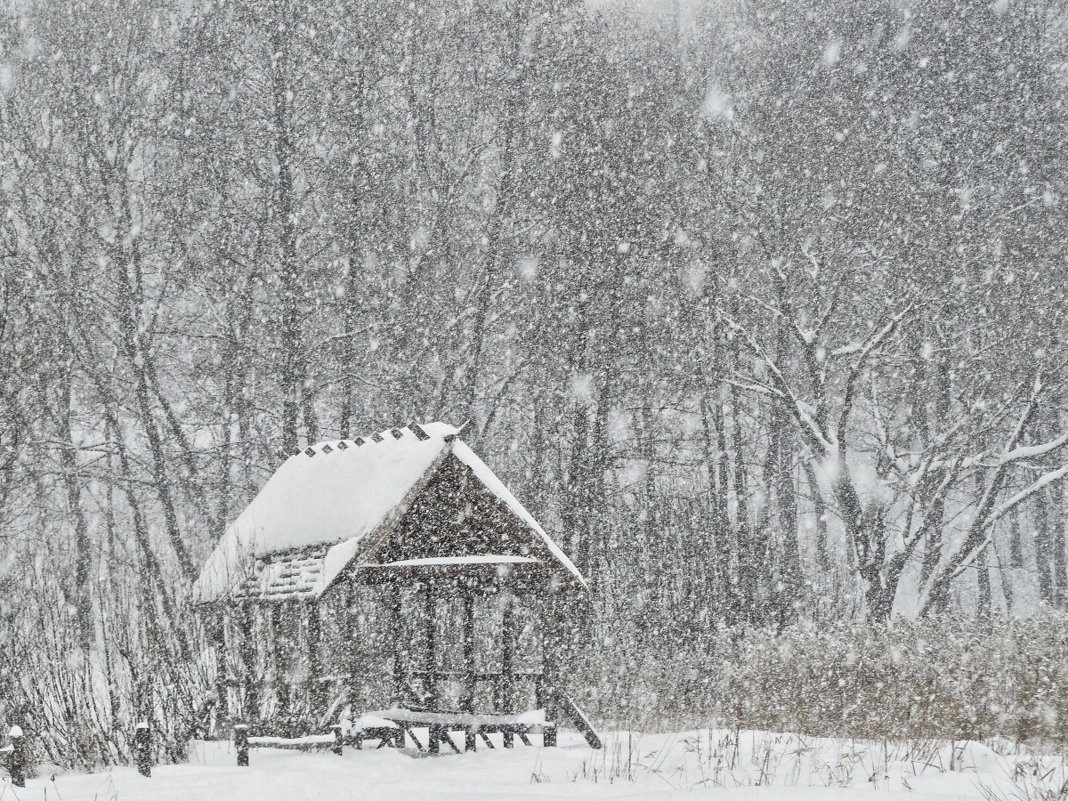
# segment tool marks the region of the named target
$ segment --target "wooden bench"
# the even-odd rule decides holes
[[[342,723],[331,726],[332,733],[295,738],[267,737],[248,737],[248,725],[238,723],[234,728],[234,739],[239,766],[247,766],[249,748],[266,747],[306,751],[329,750],[341,755],[345,744],[362,750],[364,742],[378,740],[377,748],[391,746],[403,749],[407,735],[418,750],[437,754],[443,742],[456,753],[463,753],[452,739],[452,732],[464,733],[464,751],[475,751],[480,737],[488,748],[496,748],[488,735],[501,733],[504,748],[512,748],[515,736],[525,745],[532,746],[530,735],[541,735],[543,747],[554,747],[557,743],[557,723],[546,721],[544,710],[535,710],[520,714],[478,713],[433,710],[400,705],[384,710],[371,712],[346,725]],[[568,696],[558,693],[557,704],[559,713],[577,727],[592,748],[601,749],[602,742],[586,716]],[[414,732],[416,728],[428,729],[428,741],[425,748]]]
[[[368,713],[371,717],[388,721],[397,727],[399,735],[395,744],[400,748],[404,743],[404,735],[408,736],[420,751],[439,753],[441,741],[445,743],[457,753],[462,753],[452,739],[451,732],[463,732],[465,751],[476,751],[479,736],[490,749],[495,747],[488,735],[500,732],[504,737],[504,748],[512,747],[512,738],[518,736],[525,745],[532,745],[528,735],[541,734],[543,747],[556,746],[557,734],[556,724],[545,721],[544,711],[538,710],[520,714],[482,714],[423,710],[399,707]],[[414,728],[427,728],[429,740],[425,749],[413,732]]]

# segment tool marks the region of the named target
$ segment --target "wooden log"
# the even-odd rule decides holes
[[[138,772],[143,776],[150,777],[152,768],[151,741],[151,732],[147,721],[141,721],[136,725],[134,741],[135,760]]]
[[[288,738],[280,737],[248,737],[250,750],[256,748],[271,748],[307,752],[327,750],[333,750],[336,745],[332,735],[321,739],[314,739],[303,737]]]
[[[465,751],[473,752],[477,751],[477,731],[473,728],[469,728],[465,730]]]
[[[9,761],[9,774],[14,787],[25,788],[27,761],[27,748],[23,731],[18,725],[10,727],[9,736],[12,745]]]
[[[336,724],[331,727],[333,731],[335,740],[333,748],[333,753],[339,756],[343,755],[343,737],[341,725]]]
[[[437,725],[430,725],[428,728],[428,752],[432,754],[439,754],[439,744],[442,734],[441,727]]]
[[[234,725],[234,741],[237,754],[237,766],[249,766],[249,753],[248,724],[239,723]]]

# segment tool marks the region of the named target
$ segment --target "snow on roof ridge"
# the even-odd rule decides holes
[[[395,441],[411,437],[424,441],[439,435],[444,439],[460,435],[463,428],[438,421],[419,423],[412,421],[405,425],[387,428],[367,435],[359,435],[348,438],[322,440],[306,447],[292,456],[313,457],[306,451],[313,450],[315,455],[328,454],[336,450],[346,450],[350,447],[360,447]],[[418,436],[421,431],[425,436]],[[346,447],[339,447],[342,442]]]

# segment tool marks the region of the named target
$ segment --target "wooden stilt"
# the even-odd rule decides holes
[[[241,652],[244,674],[242,678],[244,686],[244,692],[243,715],[246,720],[259,717],[259,689],[256,666],[256,650],[255,641],[253,636],[254,628],[255,607],[249,603],[240,603],[237,608],[237,624],[241,637]]]
[[[249,766],[249,760],[248,725],[241,723],[237,723],[234,728],[234,740],[238,766]]]
[[[398,700],[403,698],[405,693],[403,658],[399,643],[403,641],[403,596],[400,585],[395,585],[390,588],[390,607],[392,623],[392,629],[396,639],[393,646],[393,690],[394,698]],[[403,732],[399,734],[400,742],[399,747],[403,747]]]
[[[474,677],[476,668],[475,661],[474,620],[474,593],[470,587],[465,587],[462,594],[463,608],[463,627],[462,631],[463,643],[463,660],[465,673],[464,682],[464,695],[460,702],[461,710],[468,713],[473,712],[474,706],[475,682]],[[469,735],[469,740],[472,744],[470,750],[474,750],[473,745],[473,735]]]
[[[274,686],[278,717],[285,718],[289,713],[288,662],[288,650],[292,642],[293,632],[288,630],[295,622],[289,615],[290,602],[281,602],[270,605],[271,652],[274,677]]]
[[[339,599],[343,641],[342,652],[345,667],[347,696],[346,701],[356,710],[363,700],[361,684],[362,673],[359,656],[360,652],[357,643],[361,642],[358,621],[353,611],[357,600],[356,589],[351,582],[346,582],[344,592]]]
[[[426,674],[425,695],[424,703],[428,709],[435,709],[437,705],[437,698],[434,674],[436,662],[436,645],[434,589],[433,584],[428,580],[425,584],[425,603],[426,645],[424,655],[424,670]],[[432,748],[436,750],[436,743],[435,732],[431,731]]]
[[[504,600],[502,615],[501,690],[498,706],[499,711],[507,713],[511,711],[514,684],[513,684],[515,633],[514,599],[509,591]],[[513,735],[511,731],[505,731],[502,736],[504,748],[512,748],[514,744]]]
[[[211,618],[211,636],[215,654],[216,666],[216,676],[215,693],[217,698],[216,703],[216,721],[224,721],[229,715],[229,665],[227,645],[227,624],[225,608],[220,607]],[[206,731],[205,736],[211,736]]]
[[[555,699],[558,687],[559,632],[558,625],[557,595],[550,580],[544,587],[541,597],[540,636],[542,667],[542,676],[536,686],[538,708],[544,709],[547,721],[556,722],[558,711]],[[556,731],[554,727],[551,732],[547,729],[543,736],[543,746],[556,746]]]
[[[325,688],[322,681],[323,674],[321,652],[321,618],[319,604],[313,603],[305,606],[307,617],[308,680],[309,688],[308,699],[311,712],[314,718],[318,718],[325,710],[326,703],[325,696]]]
[[[142,776],[151,777],[152,760],[151,747],[151,732],[147,721],[141,721],[136,725],[134,741],[135,760],[138,771]]]

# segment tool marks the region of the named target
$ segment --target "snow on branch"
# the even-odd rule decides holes
[[[832,454],[837,452],[837,443],[833,436],[824,431],[814,417],[814,411],[811,406],[798,398],[793,391],[778,365],[744,327],[735,321],[720,309],[718,312],[720,317],[733,331],[741,336],[752,351],[766,366],[771,375],[779,397],[786,402],[791,412],[803,430],[809,434],[820,446],[824,453]]]
[[[998,458],[998,464],[1003,465],[1023,459],[1034,458],[1048,453],[1068,444],[1068,431],[1055,439],[1045,443],[1031,446],[1024,446],[1015,448],[1002,454]]]
[[[991,515],[990,522],[992,524],[1017,505],[1045,487],[1068,476],[1068,462],[1059,468],[1045,473],[1026,488],[1002,503],[995,512]]]

